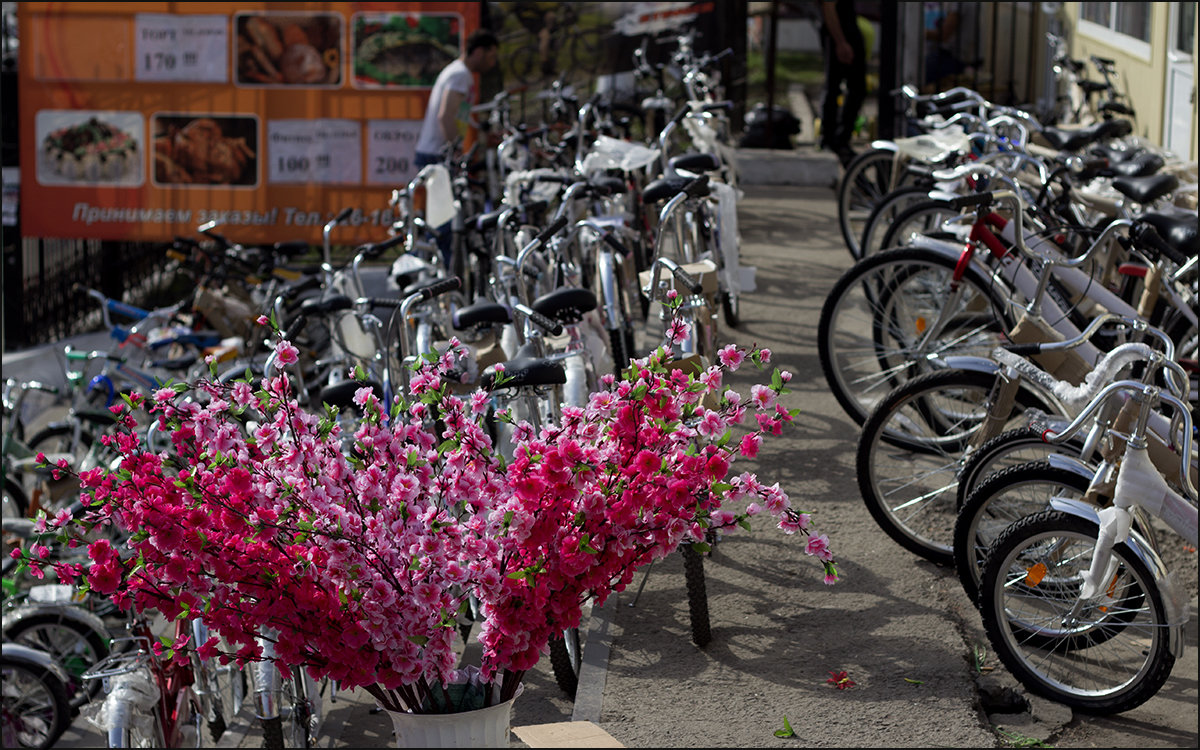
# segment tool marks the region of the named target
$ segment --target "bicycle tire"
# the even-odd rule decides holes
[[[936,564],[952,565],[952,533],[957,511],[957,480],[963,454],[976,430],[985,424],[989,397],[996,382],[996,375],[972,370],[948,369],[917,376],[888,393],[865,420],[856,447],[855,466],[859,492],[871,516],[885,533],[904,548]],[[1025,409],[1046,407],[1036,393],[1023,389],[1015,396],[1014,419]]]
[[[858,153],[847,165],[837,189],[837,206],[839,227],[844,241],[852,257],[859,257],[861,253],[859,242],[866,222],[875,206],[891,192],[918,179],[917,174],[906,168],[892,186],[895,151],[874,148]]]
[[[951,206],[946,200],[931,199],[926,196],[925,200],[908,206],[901,211],[887,227],[881,237],[882,247],[888,248],[912,245],[913,236],[919,234],[929,236],[945,236],[945,231],[941,227],[944,221],[962,214],[962,211]]]
[[[1057,511],[1045,511],[1023,519],[1009,527],[990,548],[981,579],[980,612],[992,648],[1013,676],[1031,692],[1085,713],[1106,715],[1126,711],[1145,703],[1163,687],[1176,661],[1168,643],[1168,621],[1163,596],[1145,562],[1125,543],[1115,544],[1112,553],[1120,565],[1113,585],[1120,584],[1117,606],[1134,600],[1138,606],[1124,607],[1126,619],[1114,624],[1098,605],[1084,606],[1070,629],[1050,628],[1037,639],[1031,639],[1030,622],[1058,623],[1077,601],[1077,597],[1032,591],[1041,584],[1029,582],[1028,572],[1041,563],[1059,580],[1078,580],[1078,573],[1090,564],[1099,528],[1095,523]],[[1089,645],[1089,631],[1110,628],[1104,641]],[[1098,659],[1092,648],[1105,650]],[[1053,558],[1041,550],[1055,549]],[[1063,648],[1052,647],[1073,639]]]
[[[929,187],[921,185],[905,185],[890,193],[877,203],[867,218],[857,246],[857,253],[851,252],[851,256],[855,261],[893,246],[882,243],[883,235],[902,210],[916,202],[928,199]]]
[[[917,349],[925,326],[939,314],[946,301],[948,284],[952,281],[956,260],[924,248],[898,248],[887,250],[857,262],[837,280],[823,304],[818,326],[818,350],[822,371],[836,399],[855,423],[861,425],[879,400],[904,381],[928,369],[929,354],[988,356],[992,348],[1006,340],[1005,332],[1013,326],[1009,295],[974,266],[968,266],[961,283],[965,288],[956,315],[945,330],[923,349]]]
[[[579,632],[578,628],[570,628],[563,631],[560,637],[550,640],[550,655],[553,674],[557,685],[574,701],[577,691],[579,674],[582,662],[582,650]]]
[[[261,720],[261,725],[263,733],[263,747],[266,750],[285,750],[283,727],[283,722],[281,717],[275,717]]]
[[[1042,459],[1053,453],[1068,453],[1077,457],[1083,448],[1083,438],[1076,436],[1061,445],[1051,445],[1042,439],[1041,433],[1029,427],[1018,427],[1001,433],[987,440],[968,456],[960,468],[956,506],[961,509],[970,493],[983,481],[994,473],[1014,465]]]
[[[102,634],[87,628],[73,620],[65,619],[50,612],[29,615],[4,628],[4,639],[51,654],[75,682],[68,686],[70,707],[77,709],[97,696],[102,688],[102,682],[98,680],[80,680],[80,675],[109,654],[110,650],[107,638]]]
[[[712,641],[711,625],[704,568],[704,555],[693,548],[691,544],[685,544],[680,547],[683,557],[685,581],[687,593],[691,633],[693,643],[702,648]]]
[[[958,512],[953,531],[953,561],[957,575],[969,599],[974,602],[978,600],[982,568],[988,548],[1010,524],[1022,518],[1050,508],[1049,498],[1062,496],[1077,499],[1083,496],[1089,485],[1088,479],[1077,472],[1054,466],[1045,461],[1033,461],[1011,466],[987,477],[970,494]]]
[[[6,475],[3,481],[3,518],[24,518],[28,516],[29,508],[29,500],[22,487]],[[6,542],[4,548],[5,559],[9,559],[8,555],[11,550]]]
[[[40,749],[52,748],[69,727],[72,714],[66,688],[60,679],[40,665],[6,652],[0,659],[4,686],[3,709],[5,746],[11,746],[8,741],[10,737],[16,741],[15,746]],[[24,721],[25,717],[33,717],[37,720]]]

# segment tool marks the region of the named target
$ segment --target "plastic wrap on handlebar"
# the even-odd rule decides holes
[[[461,288],[462,282],[459,277],[455,276],[437,281],[421,289],[419,293],[422,295],[422,299],[429,299],[451,291],[457,290]]]
[[[994,201],[994,194],[990,192],[984,192],[982,193],[974,193],[956,197],[950,200],[950,203],[954,208],[959,209],[988,204]]]
[[[539,244],[543,244],[565,227],[569,220],[566,216],[561,216],[539,233],[536,240]]]
[[[1162,239],[1153,225],[1143,222],[1139,222],[1130,233],[1134,242],[1163,256],[1175,263],[1181,265],[1187,262],[1188,258],[1182,254]]]

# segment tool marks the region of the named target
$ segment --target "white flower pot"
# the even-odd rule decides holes
[[[505,748],[509,746],[511,712],[513,703],[523,690],[523,684],[511,700],[488,707],[470,711],[452,713],[416,714],[405,712],[388,711],[394,726],[396,747],[405,748]]]

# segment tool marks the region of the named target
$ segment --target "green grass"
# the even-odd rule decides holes
[[[776,103],[786,106],[788,89],[792,84],[798,84],[811,91],[820,88],[824,80],[823,61],[819,53],[789,51],[778,50],[776,54],[774,89],[774,99]],[[747,108],[752,107],[756,102],[767,102],[767,82],[765,53],[751,49],[747,54],[747,85],[746,96]]]

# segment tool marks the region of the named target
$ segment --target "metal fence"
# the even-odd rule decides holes
[[[134,304],[148,304],[167,283],[164,273],[168,263],[162,243],[131,243],[94,240],[22,238],[18,243],[6,244],[4,250],[4,350],[12,350],[49,342],[96,328],[99,321],[99,307],[95,300],[75,290],[76,283],[96,289],[109,296]]]

